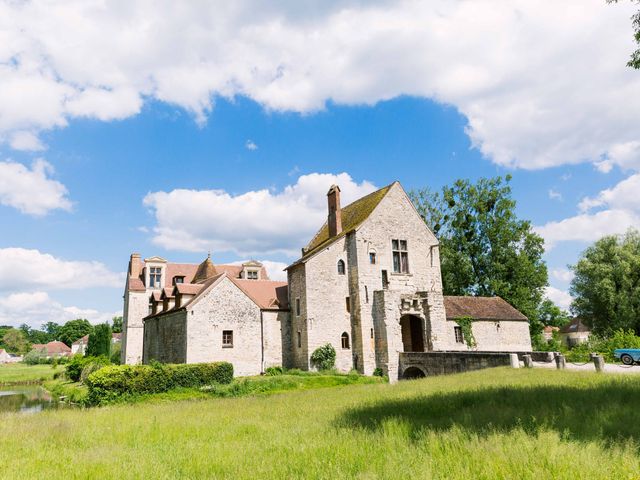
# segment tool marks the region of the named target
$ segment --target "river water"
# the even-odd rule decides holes
[[[19,385],[17,386],[8,386],[6,387],[0,386],[0,413],[7,412],[18,412],[28,414],[36,413],[44,410],[60,408],[65,405],[60,403],[57,399],[46,390],[40,386],[36,385]]]

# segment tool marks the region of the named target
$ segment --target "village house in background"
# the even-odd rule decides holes
[[[23,357],[19,355],[17,355],[10,353],[3,349],[0,349],[0,364],[15,363],[22,361]]]
[[[124,363],[161,362],[196,362],[227,360],[233,364],[237,375],[259,374],[268,366],[276,365],[307,370],[311,368],[310,357],[315,349],[329,342],[337,351],[336,366],[341,371],[355,370],[370,376],[377,367],[393,379],[398,377],[400,352],[448,351],[531,351],[528,319],[501,298],[461,297],[443,297],[438,241],[418,213],[400,184],[396,182],[343,207],[340,203],[340,187],[332,186],[328,193],[328,219],[303,249],[301,257],[287,268],[288,282],[272,282],[262,265],[254,261],[239,265],[214,265],[210,258],[199,264],[175,264],[158,257],[143,259],[137,254],[131,255],[125,289],[122,359]],[[471,316],[475,347],[466,344],[462,326],[455,320]]]
[[[591,334],[590,328],[582,322],[581,318],[575,317],[570,322],[559,329],[559,335],[561,340],[568,348],[588,341]]]
[[[71,356],[72,349],[62,342],[58,341],[53,341],[46,344],[32,344],[32,351],[36,351],[46,358],[52,358],[66,356]]]
[[[86,335],[72,343],[71,350],[71,355],[80,354],[84,355],[89,341],[89,335]],[[122,334],[120,333],[112,333],[112,346],[117,344],[121,342]]]
[[[560,328],[559,327],[553,326],[548,325],[543,328],[542,337],[547,341],[549,341],[553,339],[554,335],[555,332],[559,332]]]

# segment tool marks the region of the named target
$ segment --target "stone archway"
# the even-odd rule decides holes
[[[424,352],[425,350],[423,320],[415,315],[403,315],[400,320],[403,346],[403,352]]]
[[[409,367],[404,371],[402,375],[402,379],[414,379],[425,378],[426,376],[425,372],[421,369],[417,367]]]

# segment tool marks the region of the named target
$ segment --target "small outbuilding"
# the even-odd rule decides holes
[[[577,317],[572,319],[572,321],[560,328],[559,332],[561,340],[568,348],[588,341],[591,334],[591,329],[583,322],[581,318]]]

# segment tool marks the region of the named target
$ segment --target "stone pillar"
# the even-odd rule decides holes
[[[519,355],[515,353],[511,353],[509,354],[510,360],[510,364],[512,368],[520,368],[520,364],[518,356]]]
[[[557,369],[565,369],[566,364],[564,355],[558,353],[555,358],[556,362]]]
[[[604,364],[605,364],[603,356],[593,353],[591,355],[595,368],[596,372],[603,372],[604,370]]]
[[[524,364],[526,368],[533,368],[533,363],[531,355],[527,354],[525,355],[523,355]]]

